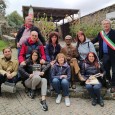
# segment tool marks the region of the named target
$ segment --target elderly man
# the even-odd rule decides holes
[[[18,65],[18,61],[17,60],[12,58],[12,52],[11,48],[7,48],[3,49],[3,55],[5,55],[1,58],[0,59],[0,97],[2,93],[1,92],[1,84],[5,82],[6,81],[13,83],[16,83],[17,75]]]
[[[94,43],[98,42],[99,40],[99,57],[100,61],[102,59],[105,71],[106,71],[106,75],[108,79],[111,83],[112,89],[112,90],[110,91],[115,92],[115,30],[111,29],[111,24],[110,20],[106,19],[102,21],[102,25],[103,29],[102,31],[98,33],[97,37],[93,40],[91,41]],[[111,78],[110,72],[111,66],[112,68],[112,76]]]
[[[44,49],[44,46],[41,44],[40,44],[38,36],[38,33],[35,31],[31,31],[30,36],[27,41],[23,44],[22,45],[19,56],[19,62],[21,65],[25,65],[25,60],[30,57],[31,54],[33,50],[38,50],[39,53],[41,57],[39,58],[41,58],[40,63],[43,64],[45,63],[46,57]]]
[[[27,16],[26,18],[25,16],[25,23],[22,27],[22,29],[21,27],[17,34],[16,39],[16,43],[18,50],[19,53],[20,51],[20,47],[21,47],[23,43],[25,43],[30,36],[30,32],[33,31],[37,31],[38,35],[39,38],[43,45],[45,45],[45,40],[41,34],[39,29],[35,26],[33,25],[33,21],[31,17]]]
[[[75,75],[76,74],[80,80],[80,81],[84,81],[84,80],[80,73],[80,70],[77,59],[75,58],[78,58],[78,54],[75,47],[72,45],[72,37],[69,35],[68,34],[65,38],[66,46],[62,48],[60,52],[64,54],[65,54],[66,57],[69,64],[70,64],[72,73],[72,78],[71,76],[72,80],[71,78],[72,86],[73,89],[76,88],[74,77]]]

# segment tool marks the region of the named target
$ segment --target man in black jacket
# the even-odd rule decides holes
[[[106,19],[102,21],[102,23],[103,31],[99,32],[99,33],[96,38],[91,41],[94,43],[95,43],[99,41],[99,57],[100,61],[102,58],[104,68],[106,72],[106,75],[108,79],[111,83],[112,89],[112,90],[110,91],[115,92],[115,30],[111,29],[111,24],[110,20]],[[110,72],[111,66],[112,68],[112,76],[111,78]]]
[[[20,48],[23,43],[25,43],[30,36],[30,32],[33,31],[37,31],[38,33],[38,37],[44,46],[45,44],[45,40],[43,36],[42,36],[40,31],[37,27],[33,25],[33,21],[31,17],[27,16],[26,18],[25,16],[25,23],[19,30],[16,37],[16,44],[18,49],[18,53],[20,50]]]

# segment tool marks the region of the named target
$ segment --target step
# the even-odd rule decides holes
[[[90,98],[89,94],[87,90],[84,86],[77,85],[76,89],[74,89],[70,88],[69,91],[70,97],[77,98]],[[104,99],[113,100],[115,99],[115,93],[110,93],[110,90],[105,89],[107,88],[102,88],[101,90],[101,94]],[[48,96],[50,96],[54,97],[55,96],[56,98],[56,94],[55,91],[48,91]]]

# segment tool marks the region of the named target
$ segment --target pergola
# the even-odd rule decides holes
[[[22,6],[23,15],[24,19],[28,14],[29,8],[32,7],[34,12],[34,18],[38,19],[42,17],[44,17],[44,13],[47,17],[49,21],[50,20],[52,16],[52,22],[60,22],[58,21],[63,20],[63,24],[64,26],[64,21],[65,17],[71,17],[72,20],[74,20],[74,14],[78,14],[79,13],[79,9],[68,9],[56,8],[40,7],[26,6]],[[62,27],[63,37],[64,35],[64,27]]]

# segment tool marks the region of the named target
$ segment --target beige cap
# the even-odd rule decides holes
[[[68,35],[64,38],[67,39],[71,39],[73,38],[69,35]]]

